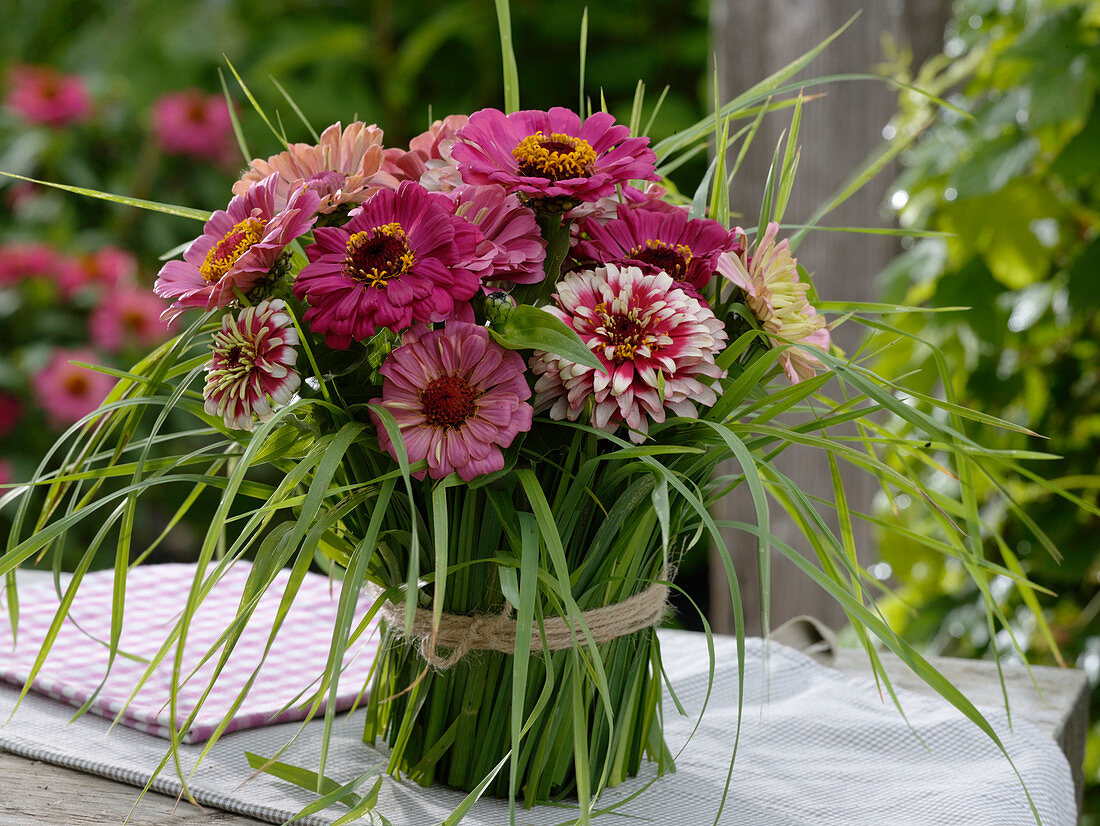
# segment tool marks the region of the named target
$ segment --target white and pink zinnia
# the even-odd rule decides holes
[[[485,327],[453,320],[443,328],[425,333],[418,338],[406,333],[406,343],[392,352],[379,371],[384,379],[381,399],[371,400],[394,415],[410,461],[427,460],[429,477],[439,480],[455,471],[464,480],[504,469],[503,449],[511,445],[517,434],[531,429],[533,409],[526,401],[530,395],[523,357],[494,343]],[[396,450],[378,415],[372,412],[381,446],[396,459]]]
[[[551,419],[576,421],[591,403],[591,425],[611,432],[624,422],[631,429],[630,440],[639,443],[644,440],[649,421],[664,422],[666,409],[679,416],[696,417],[696,404],[711,407],[717,398],[710,382],[724,374],[714,361],[727,339],[723,324],[705,304],[675,285],[673,278],[666,273],[646,274],[640,268],[609,266],[568,274],[557,286],[556,307],[546,308],[575,330],[604,365],[603,372],[550,353],[535,351],[531,361],[532,372],[540,376],[535,386],[537,411],[548,410]]]
[[[223,317],[221,329],[214,333],[212,344],[213,356],[207,367],[207,375],[203,392],[206,414],[220,416],[228,428],[251,431],[254,426],[254,416],[263,421],[272,417],[275,408],[290,401],[300,384],[300,377],[294,369],[297,355],[295,347],[299,342],[297,331],[283,301],[275,298],[246,308],[235,318],[230,312]]]

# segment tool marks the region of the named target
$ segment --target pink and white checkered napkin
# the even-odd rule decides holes
[[[322,575],[307,574],[252,688],[225,732],[303,719],[307,711],[298,706],[311,695],[326,663],[339,600],[339,588]],[[72,621],[66,621],[32,687],[37,692],[78,707],[94,693],[106,673],[109,651],[101,641],[110,639],[113,572],[109,570],[86,575],[68,614]],[[148,660],[160,648],[184,608],[196,568],[187,564],[137,566],[128,574],[121,650]],[[206,741],[214,732],[261,659],[289,574],[284,569],[265,593],[184,740],[189,743]],[[24,685],[59,603],[51,578],[19,586],[20,616],[16,643],[13,647],[9,623],[0,622],[0,681]],[[235,616],[251,566],[237,562],[211,591],[195,613],[184,648],[182,676],[187,676]],[[168,654],[123,713],[121,724],[158,736],[170,738],[169,694],[174,651]],[[349,709],[361,692],[378,646],[378,629],[371,628],[348,650],[337,696],[337,710]],[[90,711],[113,719],[125,703],[147,665],[119,655]],[[219,656],[215,654],[180,690],[176,720],[182,724],[206,689]],[[355,614],[358,622],[370,604],[362,599]],[[278,712],[297,698],[298,702],[287,711]]]

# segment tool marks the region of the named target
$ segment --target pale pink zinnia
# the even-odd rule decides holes
[[[250,169],[233,186],[234,195],[243,195],[251,186],[275,172],[281,174],[275,198],[278,207],[286,205],[293,193],[303,186],[320,196],[318,212],[324,214],[332,212],[342,205],[361,203],[382,186],[396,187],[399,181],[381,171],[383,156],[383,131],[376,126],[353,121],[345,130],[338,121],[324,130],[317,145],[301,143],[290,144],[287,150],[264,160],[252,160]]]
[[[431,331],[393,351],[379,370],[384,378],[381,399],[372,399],[392,413],[400,429],[409,461],[427,460],[429,477],[440,480],[455,471],[466,482],[480,475],[500,470],[504,468],[503,448],[509,447],[517,434],[531,429],[533,409],[526,401],[530,395],[522,356],[493,343],[486,328],[470,323],[451,321],[442,329]],[[396,459],[396,451],[378,416],[372,412],[380,445]]]
[[[792,257],[787,238],[777,243],[778,223],[768,223],[765,234],[752,249],[748,249],[746,234],[740,228],[736,231],[742,240],[743,251],[739,254],[727,253],[719,258],[718,271],[745,293],[746,303],[775,346],[790,345],[779,357],[779,362],[792,383],[811,378],[824,366],[813,350],[828,352],[831,337],[824,319],[808,301],[806,295],[810,285],[799,281],[796,260]]]
[[[398,180],[411,180],[419,183],[431,191],[449,192],[463,183],[456,164],[451,155],[451,150],[459,130],[465,126],[469,119],[464,115],[451,115],[441,120],[434,121],[427,131],[411,140],[408,152],[397,147],[385,149],[383,170]]]
[[[86,288],[97,288],[109,290],[133,281],[137,270],[137,262],[135,256],[129,252],[116,247],[107,246],[75,257],[69,260],[59,274],[59,281],[62,292],[69,297]]]
[[[272,417],[275,408],[290,401],[300,384],[300,377],[294,369],[297,355],[295,347],[299,342],[298,333],[282,299],[272,299],[244,309],[236,318],[230,313],[223,316],[221,329],[215,332],[211,346],[213,357],[207,368],[207,375],[203,392],[206,414],[222,417],[227,427],[239,430],[253,430],[255,416],[263,421]]]
[[[532,370],[540,377],[535,386],[536,410],[549,410],[550,418],[576,420],[589,408],[593,427],[613,432],[624,421],[631,429],[631,441],[643,442],[650,421],[663,422],[666,408],[679,416],[696,417],[696,404],[710,407],[717,400],[710,381],[724,374],[714,361],[727,339],[722,322],[716,318],[710,308],[675,285],[667,273],[647,274],[638,268],[610,266],[568,274],[557,286],[556,307],[546,308],[575,330],[602,363],[604,372],[549,353],[536,350],[531,359]]]
[[[305,249],[310,264],[303,268],[293,284],[294,296],[310,305],[304,317],[313,331],[324,336],[328,346],[345,350],[353,340],[364,340],[384,326],[398,333],[417,322],[442,321],[470,307],[466,303],[479,291],[479,278],[466,267],[474,257],[480,233],[473,225],[453,214],[453,203],[443,193],[430,193],[417,184],[406,180],[395,190],[382,189],[351,214],[351,221],[339,227],[319,227],[314,231],[315,242]]]
[[[561,209],[612,195],[618,185],[637,179],[656,180],[655,155],[646,137],[631,137],[627,126],[616,124],[612,115],[602,112],[594,113],[582,122],[575,112],[555,106],[548,111],[524,110],[507,115],[496,109],[483,109],[470,116],[469,123],[460,131],[451,151],[465,182],[478,185],[499,184],[536,202],[554,201]]]
[[[32,382],[38,403],[47,412],[52,426],[59,427],[73,423],[95,410],[104,400],[114,385],[114,379],[107,375],[69,362],[98,363],[98,356],[89,349],[57,350],[45,368],[32,377]]]
[[[232,122],[228,106],[223,96],[207,95],[196,88],[179,92],[166,94],[156,101],[153,110],[153,131],[161,150],[167,153],[186,155],[196,159],[217,161],[225,159],[232,147]]]
[[[224,308],[237,299],[237,293],[247,296],[254,290],[268,287],[269,276],[288,243],[310,229],[315,222],[319,195],[302,187],[293,192],[284,209],[278,207],[276,194],[280,185],[280,174],[276,173],[250,186],[244,194],[234,197],[225,211],[216,211],[204,226],[204,233],[186,249],[183,261],[169,261],[160,270],[154,290],[160,296],[175,300],[165,316],[172,320],[191,306],[205,309]]]
[[[125,288],[102,295],[89,318],[89,331],[92,342],[97,347],[108,352],[116,353],[125,348],[135,347],[148,348],[165,339],[174,329],[174,323],[165,322],[161,317],[165,309],[164,301],[143,289]]]
[[[501,186],[462,186],[450,193],[455,205],[455,214],[478,227],[482,235],[469,268],[477,274],[483,282],[506,282],[514,284],[532,284],[543,280],[546,243],[542,236],[534,211],[521,204],[516,194],[506,193]]]
[[[64,74],[53,67],[24,65],[13,68],[10,73],[10,84],[5,103],[28,121],[53,127],[58,127],[84,120],[91,114],[92,100],[83,79],[78,76]]]

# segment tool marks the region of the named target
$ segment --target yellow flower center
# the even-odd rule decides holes
[[[543,177],[555,182],[566,179],[591,176],[597,156],[596,152],[586,140],[559,133],[546,134],[540,131],[526,137],[517,145],[512,154],[519,164],[520,175],[531,177]]]
[[[206,283],[218,282],[248,249],[263,238],[266,222],[258,218],[250,217],[236,224],[211,248],[199,268]]]
[[[414,265],[414,256],[408,245],[405,232],[399,222],[391,223],[352,234],[347,241],[343,272],[350,278],[369,287],[384,289],[389,279],[398,279]]]

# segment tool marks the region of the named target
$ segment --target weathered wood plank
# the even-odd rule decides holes
[[[23,758],[0,749],[0,826],[73,826],[122,824],[138,797],[139,788],[62,767]],[[202,811],[186,801],[176,802],[175,798],[151,792],[141,800],[129,822],[130,826],[215,826],[255,826],[259,821],[210,808]]]

